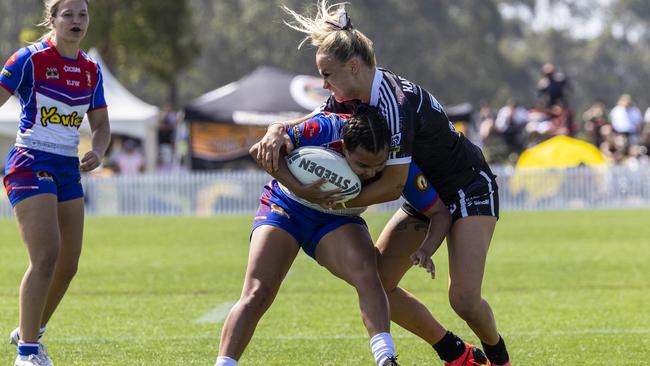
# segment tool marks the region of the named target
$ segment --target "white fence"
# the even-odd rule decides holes
[[[154,175],[99,177],[84,177],[83,182],[86,195],[88,215],[103,216],[145,215],[154,216],[209,216],[223,214],[253,214],[257,208],[259,195],[263,186],[270,178],[266,173],[255,171],[191,173],[172,175]],[[509,168],[498,168],[494,170],[498,177],[501,211],[523,210],[617,208],[650,208],[650,168],[632,169],[620,167],[599,170],[584,167],[567,170],[545,170],[522,173]],[[7,199],[3,197],[0,201],[0,217],[11,217],[11,208]],[[394,210],[402,202],[397,201],[372,207],[371,210]]]

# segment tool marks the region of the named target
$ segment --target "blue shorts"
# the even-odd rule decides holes
[[[80,181],[79,158],[59,155],[31,149],[14,146],[8,155],[5,169],[4,186],[13,208],[24,199],[40,194],[48,193],[56,195],[59,202],[71,200],[83,197],[83,189]]]
[[[252,225],[251,233],[258,227],[264,225],[271,225],[285,230],[295,239],[306,254],[315,259],[316,246],[326,234],[346,224],[356,224],[367,227],[365,222],[360,216],[347,216],[330,214],[318,211],[305,206],[286,196],[280,189],[276,180],[271,180],[264,188],[260,200],[260,204]]]

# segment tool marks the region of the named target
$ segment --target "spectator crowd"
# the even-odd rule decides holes
[[[575,137],[593,143],[612,164],[634,167],[645,165],[650,166],[650,158],[648,154],[650,147],[650,106],[643,115],[640,108],[636,106],[631,95],[623,93],[611,109],[604,100],[596,100],[577,119],[567,98],[571,87],[566,77],[551,64],[545,64],[541,70],[543,74],[537,85],[537,97],[535,105],[530,108],[523,107],[516,99],[511,99],[495,113],[489,105],[484,105],[479,109],[478,126],[478,139],[482,142],[485,153],[492,163],[513,164],[524,150],[552,137],[560,135]]]

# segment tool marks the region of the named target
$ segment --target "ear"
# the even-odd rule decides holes
[[[348,62],[348,65],[352,74],[355,75],[359,72],[360,63],[359,58],[355,56],[356,57],[352,57]]]

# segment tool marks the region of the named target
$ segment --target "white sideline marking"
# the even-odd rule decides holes
[[[218,305],[212,310],[198,319],[193,322],[199,324],[217,324],[223,321],[226,317],[232,308],[237,302],[237,300],[224,302]],[[290,277],[293,273],[293,269],[290,269],[285,276],[285,280]]]
[[[212,310],[195,321],[195,323],[200,324],[217,324],[224,320],[230,311],[233,306],[238,302],[236,301],[228,301],[218,305]]]

